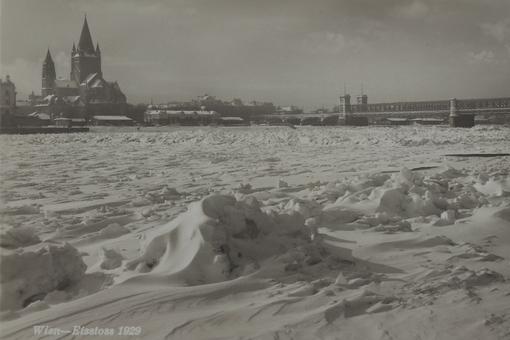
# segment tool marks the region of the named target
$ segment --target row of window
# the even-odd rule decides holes
[[[376,112],[399,111],[420,111],[443,110],[449,110],[449,103],[445,103],[417,103],[387,104],[377,104],[359,105],[355,105],[351,108],[353,112]]]
[[[475,101],[467,100],[465,101],[459,101],[457,104],[457,108],[466,109],[491,108],[506,108],[510,107],[510,100],[495,100]]]

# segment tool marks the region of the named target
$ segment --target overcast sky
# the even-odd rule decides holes
[[[41,85],[41,64],[48,46],[53,54],[59,77],[69,77],[70,63],[69,56],[73,41],[77,42],[86,12],[94,43],[99,42],[103,57],[103,72],[106,80],[117,80],[131,103],[154,101],[185,100],[206,93],[226,99],[239,97],[245,100],[271,101],[281,105],[293,104],[307,108],[334,106],[345,85],[352,95],[358,95],[362,82],[370,102],[385,101],[510,96],[510,0],[200,0],[1,0],[0,57],[1,77],[10,74],[18,89],[19,97],[23,98],[33,90],[39,94]]]

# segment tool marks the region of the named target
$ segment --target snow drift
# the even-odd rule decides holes
[[[0,310],[17,310],[28,305],[33,302],[42,299],[49,293],[56,290],[63,290],[80,281],[84,275],[86,267],[77,249],[68,244],[40,243],[40,244],[16,250],[1,250],[0,285],[1,298],[0,303]]]
[[[312,241],[313,230],[305,226],[303,216],[297,212],[275,214],[261,211],[258,201],[251,196],[237,202],[233,196],[219,195],[212,195],[190,206],[189,210],[175,220],[147,234],[142,256],[126,264],[129,270],[166,276],[191,285],[222,281],[251,273],[261,267],[261,263],[270,258],[277,257],[282,268],[290,270],[303,264],[313,265],[321,261],[326,254],[319,241]]]

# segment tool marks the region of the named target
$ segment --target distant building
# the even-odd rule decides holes
[[[302,113],[297,114],[293,113],[291,114],[279,114],[265,115],[261,117],[254,122],[258,124],[277,125],[302,125],[325,126],[331,126],[338,125],[339,119],[339,114],[329,113],[310,113],[306,114]]]
[[[54,120],[58,118],[75,118],[86,119],[87,114],[86,109],[86,105],[81,99],[80,95],[70,96],[59,96],[54,94],[50,94],[41,99],[39,99],[37,104],[32,108],[38,112],[44,113],[51,117],[51,120]]]
[[[145,113],[145,123],[149,125],[208,125],[216,123],[220,116],[216,111],[190,110],[168,110],[156,107],[157,106],[149,106],[148,110]]]
[[[14,83],[10,80],[10,76],[8,74],[4,82],[0,77],[0,125],[3,125],[4,117],[9,116],[14,114],[16,109],[16,88]]]
[[[8,74],[4,82],[0,77],[0,90],[1,88],[0,97],[0,109],[2,113],[11,114],[15,113],[16,103],[16,88],[14,83],[10,80],[10,76]]]
[[[230,101],[224,101],[213,96],[205,94],[207,95],[199,96],[196,99],[189,102],[170,102],[166,104],[152,105],[153,109],[181,111],[215,111],[221,116],[231,116],[240,117],[246,120],[250,120],[254,117],[273,113],[276,111],[276,107],[270,102],[262,102],[252,101],[246,105],[240,98],[235,98]]]
[[[289,106],[279,107],[276,109],[276,113],[279,114],[299,114],[303,113],[303,110],[295,106],[291,106],[293,105]]]
[[[71,66],[70,79],[57,79],[54,62],[48,48],[42,68],[42,87],[41,91],[42,99],[37,105],[53,118],[68,117],[86,113],[89,118],[95,115],[123,115],[126,110],[126,97],[122,92],[117,82],[109,82],[104,79],[101,66],[101,51],[98,44],[94,47],[86,17],[85,17],[78,45],[73,44],[71,51]]]
[[[234,106],[242,106],[244,105],[241,99],[237,98],[235,98],[231,101],[231,105]]]

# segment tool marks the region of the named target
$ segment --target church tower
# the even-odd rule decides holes
[[[42,89],[41,93],[43,97],[53,94],[55,85],[56,76],[55,67],[50,51],[48,49],[46,57],[43,63],[42,72]]]
[[[101,59],[99,45],[95,50],[93,43],[88,24],[86,16],[85,17],[81,33],[77,48],[73,45],[71,61],[71,71],[70,78],[80,84],[81,84],[86,77],[91,74],[97,73],[102,78],[101,65]]]

